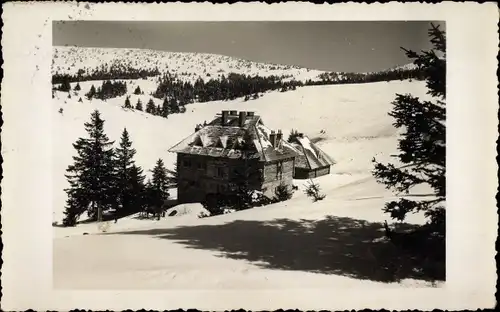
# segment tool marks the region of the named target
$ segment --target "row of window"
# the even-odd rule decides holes
[[[230,187],[229,185],[223,184],[215,183],[211,181],[201,181],[198,180],[194,181],[189,181],[187,182],[187,186],[193,188],[200,188],[205,189],[205,191],[211,192],[215,192],[219,193],[227,191]]]
[[[207,170],[207,163],[205,162],[196,162],[193,166],[193,164],[192,160],[188,159],[184,159],[182,162],[182,166],[185,168],[195,168],[199,170]],[[215,176],[220,177],[224,177],[225,175],[226,168],[224,167],[216,167],[215,174]]]
[[[195,166],[193,166],[193,164],[192,160],[188,159],[184,159],[182,162],[182,166],[186,168],[193,168],[202,169],[206,170],[207,166],[208,165],[204,162],[196,162]]]
[[[183,167],[188,168],[194,168],[200,170],[207,170],[207,163],[205,162],[197,162],[193,165],[193,161],[189,159],[184,159],[182,162]],[[228,167],[216,167],[214,172],[214,176],[216,177],[220,177],[221,178],[226,176],[227,168]],[[282,179],[283,173],[283,162],[280,161],[276,163],[276,179]],[[233,171],[234,175],[238,175],[237,169]]]

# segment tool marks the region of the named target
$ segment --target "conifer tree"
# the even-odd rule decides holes
[[[71,90],[71,86],[69,80],[69,78],[65,76],[62,82],[60,88],[59,86],[59,91],[68,92]]]
[[[180,109],[177,100],[175,98],[171,98],[168,105],[169,107],[169,112],[175,114],[180,112]]]
[[[392,201],[386,204],[384,210],[394,219],[403,221],[409,213],[422,211],[428,219],[428,222],[436,232],[444,234],[445,224],[445,211],[443,206],[446,190],[445,177],[446,169],[445,164],[446,156],[446,111],[445,107],[446,91],[446,67],[445,54],[446,40],[445,33],[436,26],[432,25],[429,31],[430,40],[434,48],[432,50],[419,53],[403,49],[408,57],[420,68],[425,76],[428,93],[434,98],[434,102],[422,100],[409,94],[397,94],[393,108],[389,115],[395,118],[394,127],[405,129],[398,145],[399,154],[395,156],[402,166],[391,164],[380,164],[374,159],[375,167],[372,173],[379,182],[385,184],[388,189],[392,189],[399,193],[408,193],[411,188],[420,184],[429,184],[434,191],[435,199],[412,200],[403,198],[397,201]]]
[[[326,195],[321,193],[319,184],[315,183],[311,178],[306,185],[306,187],[304,191],[307,196],[311,198],[312,198],[313,202],[320,201],[318,200],[323,200],[326,196]]]
[[[165,100],[164,100],[162,105],[161,114],[162,116],[167,118],[170,112],[169,102],[168,101],[166,97]]]
[[[142,168],[134,164],[131,168],[130,173],[129,185],[130,189],[131,199],[130,206],[133,211],[142,211],[145,204],[145,194],[146,188],[144,183],[145,177]]]
[[[152,171],[152,183],[153,187],[159,191],[162,197],[162,198],[167,199],[169,195],[168,190],[168,182],[167,171],[165,167],[162,159],[158,159],[155,166]]]
[[[154,114],[156,110],[156,107],[152,99],[151,98],[149,102],[148,102],[146,106],[146,110],[145,110],[147,113]]]
[[[135,164],[134,157],[136,150],[132,146],[132,142],[130,139],[127,129],[125,128],[122,133],[122,134],[119,146],[116,150],[116,183],[117,189],[118,207],[120,208],[119,215],[124,215],[129,212],[133,212],[140,207],[136,207],[140,201],[141,194],[143,187],[144,176],[142,174],[142,169]]]
[[[127,96],[125,100],[125,102],[123,106],[123,108],[130,109],[132,108],[130,100],[131,99]]]
[[[155,166],[152,171],[152,179],[150,184],[148,188],[148,203],[152,210],[159,213],[162,208],[164,201],[169,198],[168,186],[168,182],[167,171],[162,160],[158,159]]]
[[[282,182],[275,188],[274,195],[274,199],[276,202],[285,201],[291,199],[293,195],[293,189],[289,188],[288,185],[283,182]]]
[[[116,200],[115,196],[114,155],[112,143],[104,132],[104,121],[101,117],[99,111],[95,110],[91,115],[91,121],[84,124],[90,138],[79,138],[73,145],[77,152],[77,156],[73,157],[74,163],[67,168],[66,174],[70,187],[65,190],[68,196],[66,211],[66,216],[63,222],[66,225],[73,225],[76,219],[85,212],[93,219],[101,219],[103,211],[113,207]]]
[[[80,91],[81,89],[80,85],[79,84],[78,82],[74,88],[74,91]]]
[[[142,92],[139,86],[138,85],[134,91],[135,96],[136,95],[140,95]]]
[[[91,99],[97,94],[96,89],[94,85],[92,85],[89,91],[86,95],[87,99]]]
[[[143,110],[143,106],[141,101],[139,99],[138,102],[136,104],[135,109],[141,111]]]
[[[174,163],[173,169],[166,169],[167,175],[167,182],[169,186],[169,187],[173,187],[176,188],[178,184],[178,178],[177,163]]]

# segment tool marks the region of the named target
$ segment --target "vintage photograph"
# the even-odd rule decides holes
[[[53,181],[53,286],[58,289],[279,289],[303,287],[371,287],[378,288],[441,287],[445,286],[446,126],[446,26],[443,21],[221,22],[53,21],[52,63]]]
[[[6,2],[2,6],[1,158],[2,294],[1,311],[139,310],[264,311],[445,310],[474,310],[494,307],[497,281],[495,243],[498,239],[497,178],[499,11],[496,3],[418,3],[414,2],[314,4],[305,2],[213,4],[209,3]]]

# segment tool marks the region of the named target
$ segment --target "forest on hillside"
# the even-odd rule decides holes
[[[88,99],[95,98],[103,100],[124,95],[126,91],[126,82],[111,82],[115,80],[129,80],[144,79],[155,77],[157,85],[156,89],[149,93],[150,96],[164,101],[162,107],[148,108],[147,112],[166,117],[170,113],[185,112],[184,106],[191,103],[201,102],[233,100],[242,97],[245,101],[258,98],[262,93],[277,90],[284,92],[303,86],[362,83],[410,79],[423,80],[422,70],[418,67],[410,68],[399,68],[370,73],[336,72],[326,72],[319,75],[317,80],[298,81],[288,75],[275,75],[265,76],[230,73],[226,76],[222,73],[216,77],[208,77],[204,79],[200,76],[194,83],[182,79],[181,75],[167,71],[162,74],[158,68],[150,69],[138,69],[131,66],[120,65],[115,63],[109,66],[105,64],[93,69],[79,69],[76,75],[54,73],[52,77],[53,90],[69,92],[71,88],[70,83],[88,81],[102,81],[102,87],[92,88],[86,95]],[[142,103],[137,103],[135,107],[142,110]],[[131,105],[127,104],[127,108]]]

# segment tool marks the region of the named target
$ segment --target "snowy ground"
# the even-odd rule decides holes
[[[54,110],[54,220],[60,220],[64,206],[66,182],[63,175],[74,151],[71,144],[84,133],[83,125],[95,108],[99,109],[105,121],[105,131],[112,140],[117,140],[126,126],[137,151],[136,162],[149,171],[157,158],[162,158],[169,167],[175,162],[175,155],[166,152],[170,147],[192,132],[196,124],[210,119],[222,109],[251,110],[260,115],[267,126],[274,129],[282,129],[285,135],[293,128],[313,138],[321,138],[318,145],[338,163],[332,167],[332,174],[316,179],[327,198],[314,204],[299,190],[290,201],[220,216],[199,219],[193,214],[162,218],[158,221],[140,220],[135,215],[111,224],[107,233],[99,233],[96,224],[83,224],[73,228],[54,227],[54,287],[59,288],[144,289],[186,289],[330,287],[395,287],[428,286],[432,283],[418,280],[411,268],[405,267],[399,272],[390,273],[391,246],[382,240],[381,223],[389,218],[380,209],[393,195],[371,177],[372,157],[385,161],[396,152],[397,132],[392,126],[392,118],[387,115],[396,93],[409,93],[426,98],[423,82],[396,81],[368,84],[306,87],[284,93],[271,92],[256,100],[244,102],[240,99],[227,102],[213,102],[188,105],[186,113],[173,115],[166,119],[135,111],[126,111],[121,108],[125,97],[116,98],[104,103],[98,100],[78,102],[79,94],[67,100],[67,94],[57,92]],[[423,223],[422,215],[412,215],[408,221],[412,223]],[[418,197],[430,194],[427,188],[413,191]],[[87,92],[92,82],[81,83],[82,94]],[[139,80],[140,87],[148,90],[148,80]],[[182,209],[195,212],[201,208],[194,205]],[[391,282],[391,276],[402,278],[401,282]],[[294,181],[302,189],[305,181]],[[136,95],[131,97],[132,105],[137,101]],[[63,115],[57,112],[60,106],[64,108]],[[149,98],[145,95],[141,99],[145,104]]]

